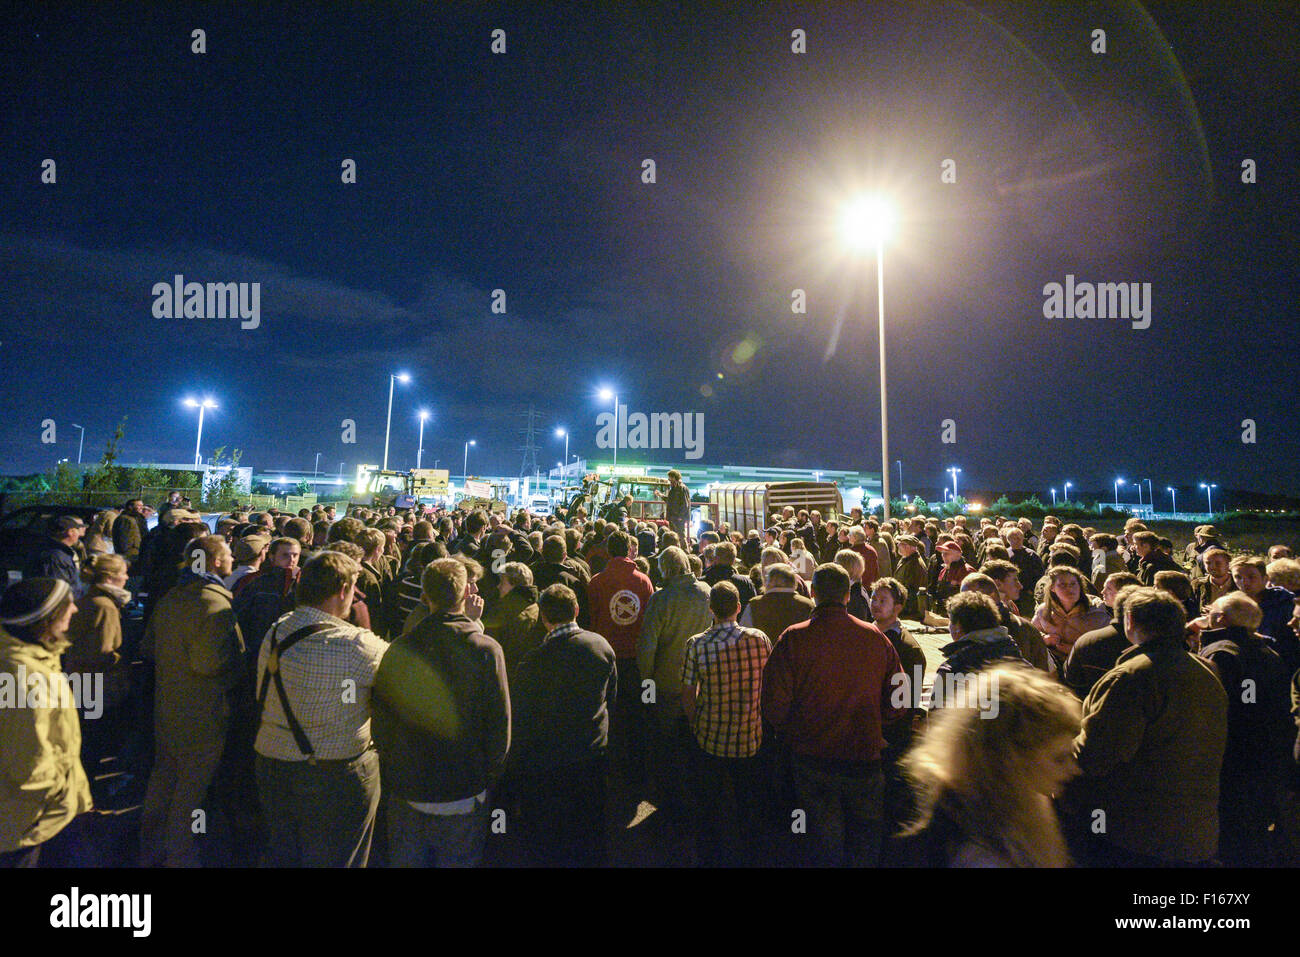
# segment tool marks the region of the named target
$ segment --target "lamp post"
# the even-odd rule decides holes
[[[955,502],[958,496],[957,485],[957,474],[963,471],[957,467],[952,467],[947,470],[952,476],[952,500]]]
[[[616,469],[617,463],[617,455],[619,440],[619,402],[617,394],[612,390],[608,388],[601,388],[598,394],[601,399],[605,401],[613,400],[614,411],[613,440],[612,444],[613,448],[613,465]]]
[[[463,483],[467,478],[467,467],[468,447],[476,445],[476,440],[469,440],[465,443],[464,454],[463,477],[462,475]]]
[[[1069,489],[1073,483],[1069,481],[1064,483],[1063,492],[1063,500],[1065,504],[1069,504]]]
[[[562,473],[561,479],[563,479],[565,470],[567,472],[567,465],[569,458],[569,435],[566,429],[558,426],[555,432],[555,438],[563,437],[565,440],[565,455],[563,463],[561,463]]]
[[[1152,487],[1152,482],[1150,478],[1143,480],[1147,483],[1148,495],[1148,505],[1154,508],[1154,497]]]
[[[387,471],[388,465],[389,441],[391,426],[391,416],[394,387],[395,382],[400,381],[404,384],[408,383],[411,377],[406,373],[401,373],[397,374],[390,374],[390,389],[388,401],[388,406],[384,453],[382,470]]]
[[[877,276],[877,300],[879,339],[881,436],[883,518],[887,521],[891,518],[890,473],[888,443],[887,376],[883,279],[883,244],[893,229],[894,215],[891,205],[882,196],[864,196],[851,203],[844,211],[842,223],[843,233],[849,245],[859,250],[873,248],[876,254]]]
[[[212,398],[205,398],[200,401],[188,396],[184,401],[185,406],[199,409],[198,430],[195,455],[195,467],[202,467],[201,442],[205,410],[219,408]]]
[[[1133,483],[1138,490],[1139,502],[1139,508],[1142,504],[1142,498],[1141,494],[1142,488],[1140,482]]]
[[[1176,490],[1172,487],[1166,487],[1171,496],[1173,513],[1174,520],[1177,520],[1178,512],[1177,514],[1176,499]]]
[[[1050,490],[1052,496],[1053,506],[1055,509],[1057,502],[1057,491],[1055,487],[1052,487]]]
[[[901,499],[906,499],[903,490],[903,464],[901,460],[897,460],[896,465],[897,463],[899,474],[899,484],[898,493]]]
[[[417,452],[417,469],[422,468],[423,436],[424,426],[430,414],[427,410],[421,410],[419,413],[420,426],[419,431],[419,440]]]
[[[1121,478],[1117,478],[1114,483],[1115,497],[1115,507],[1117,511],[1119,509],[1118,486],[1125,481]]]
[[[73,427],[80,430],[80,434],[78,458],[78,464],[82,464],[82,452],[84,445],[84,439],[85,429],[81,426],[73,423]]]
[[[1207,483],[1199,483],[1200,487],[1206,490],[1207,500],[1207,510],[1209,517],[1213,518],[1212,499],[1212,489],[1217,487],[1217,483],[1205,484]]]
[[[314,481],[319,478],[319,466],[320,458],[322,454],[320,451],[315,454],[314,477]]]

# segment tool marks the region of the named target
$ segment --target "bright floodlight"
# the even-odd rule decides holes
[[[396,375],[397,380],[405,384],[410,382],[411,376],[407,373],[400,373]]]
[[[868,248],[884,242],[892,234],[895,220],[895,215],[892,205],[882,197],[877,195],[869,195],[858,198],[845,207],[842,217],[841,226],[843,237],[848,244],[855,248]]]
[[[472,446],[476,446],[476,440],[468,440],[468,445]]]
[[[599,398],[604,401],[609,401],[614,398],[614,394],[612,390],[608,388],[601,388],[598,394]]]
[[[555,432],[555,437],[559,438],[561,437],[565,437],[567,433],[563,428],[557,428]]]
[[[421,410],[419,413],[419,417],[422,421],[426,421],[430,415],[429,411],[425,410]]]

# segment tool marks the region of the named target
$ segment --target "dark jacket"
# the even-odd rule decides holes
[[[534,585],[516,586],[496,603],[490,616],[485,612],[482,621],[484,631],[493,636],[501,646],[506,666],[508,679],[513,679],[519,664],[525,656],[540,645],[545,635],[544,626],[539,622],[538,591]]]
[[[1294,609],[1294,597],[1290,590],[1269,583],[1256,599],[1263,614],[1263,620],[1258,631],[1272,640],[1275,649],[1281,657],[1289,673],[1293,673],[1300,668],[1300,642],[1288,623]]]
[[[514,688],[515,740],[510,759],[511,775],[540,775],[599,756],[607,750],[609,717],[608,703],[617,698],[617,669],[614,651],[607,641],[595,632],[579,630],[572,634],[547,639],[520,663]]]
[[[710,586],[724,580],[729,580],[735,585],[739,593],[742,612],[756,593],[752,582],[747,576],[737,573],[732,565],[715,564],[704,572],[703,581]]]
[[[1230,801],[1259,800],[1259,794],[1283,783],[1294,730],[1289,714],[1289,677],[1280,657],[1267,640],[1240,626],[1202,631],[1200,656],[1210,662],[1226,692],[1228,705],[1228,737],[1221,777],[1221,805]]]
[[[58,541],[49,540],[41,549],[30,555],[23,568],[23,578],[42,577],[61,579],[71,586],[74,598],[78,598],[83,594],[85,586],[80,574],[80,563],[78,554],[74,549]]]
[[[1144,557],[1139,560],[1137,573],[1144,585],[1150,586],[1154,584],[1154,577],[1157,572],[1168,570],[1186,572],[1173,558],[1167,555],[1160,548],[1155,548]]]
[[[928,584],[928,570],[919,552],[915,552],[908,556],[900,557],[897,563],[894,577],[908,589],[908,597],[900,617],[912,620],[921,620],[923,614],[921,606]]]
[[[947,706],[953,706],[954,702],[947,700],[945,682],[949,674],[959,678],[968,678],[996,662],[1007,660],[1026,663],[1018,645],[1010,636],[1005,628],[999,626],[994,628],[974,631],[941,647],[940,651],[945,655],[945,659],[935,671],[930,702],[931,711]]]
[[[578,624],[582,627],[589,627],[590,623],[589,604],[585,580],[568,563],[552,563],[542,562],[534,568],[534,582],[539,594],[552,584],[562,584],[574,591],[579,605]]]
[[[1109,625],[1082,634],[1075,642],[1065,663],[1062,676],[1065,684],[1082,700],[1086,697],[1100,678],[1114,667],[1120,655],[1131,646],[1124,633],[1122,620],[1114,617]]]
[[[143,540],[148,531],[146,519],[142,516],[124,511],[115,519],[112,530],[114,552],[122,556],[133,566],[139,557]]]
[[[1127,648],[1084,700],[1082,726],[1075,744],[1075,756],[1084,774],[1066,791],[1071,807],[1090,824],[1096,809],[1105,809],[1105,841],[1124,851],[1177,863],[1205,862],[1214,858],[1218,844],[1219,775],[1227,737],[1227,701],[1222,686],[1207,662],[1187,652],[1182,636]]]
[[[248,653],[248,659],[254,671],[261,643],[275,621],[295,608],[294,590],[297,580],[297,570],[292,571],[276,566],[268,566],[241,579],[232,603]]]
[[[372,692],[372,732],[380,757],[383,787],[402,799],[419,803],[442,803],[462,800],[485,791],[501,773],[510,744],[510,700],[501,645],[480,631],[478,624],[462,614],[433,613],[392,643],[380,666]]]
[[[887,745],[886,753],[892,758],[896,758],[906,751],[911,742],[913,734],[913,718],[922,712],[921,706],[926,660],[924,650],[915,637],[899,622],[887,630],[881,629],[898,654],[903,671],[908,680],[911,696],[906,713],[903,718],[886,725],[883,732]]]

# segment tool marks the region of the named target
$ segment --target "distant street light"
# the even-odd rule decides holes
[[[613,465],[616,469],[617,463],[617,456],[619,440],[619,404],[618,395],[611,388],[604,387],[599,390],[598,397],[604,401],[613,401],[614,411],[613,440],[612,444],[613,448]]]
[[[411,378],[409,374],[405,373],[400,373],[396,374],[390,374],[390,391],[388,401],[388,406],[384,453],[382,470],[387,471],[388,465],[389,440],[391,427],[391,416],[393,397],[394,383],[399,381],[404,384],[409,383]]]
[[[323,453],[319,452],[315,454],[314,479],[318,479],[319,475],[319,466],[320,458]]]
[[[426,410],[420,410],[419,415],[420,423],[418,448],[417,453],[417,469],[422,468],[423,436],[424,426],[431,413]]]
[[[465,443],[464,456],[463,477],[463,483],[467,478],[467,467],[468,447],[476,445],[476,440],[469,440]]]
[[[955,502],[958,496],[957,485],[957,474],[963,471],[957,467],[952,467],[947,470],[952,476],[952,500]]]
[[[557,427],[555,434],[556,438],[563,437],[565,440],[565,455],[564,462],[561,463],[562,475],[567,469],[567,463],[569,459],[569,434],[565,428]]]
[[[1142,490],[1140,481],[1133,483],[1138,490],[1139,504],[1138,502],[1140,508],[1142,504],[1142,499],[1141,492]]]
[[[84,445],[85,428],[81,426],[73,423],[73,427],[80,430],[80,434],[78,458],[78,464],[82,464],[82,452]]]
[[[1213,518],[1212,499],[1212,489],[1217,487],[1217,483],[1212,483],[1208,485],[1205,483],[1199,483],[1200,487],[1206,490],[1207,498],[1207,510],[1210,517]]]
[[[903,491],[903,464],[901,460],[896,461],[899,472],[899,483],[898,494],[901,500],[906,498],[906,497]]]
[[[199,409],[198,432],[195,455],[195,467],[202,467],[201,444],[204,414],[207,409],[214,409],[219,408],[212,398],[205,398],[201,401],[197,400],[192,397],[188,397],[183,400],[186,406]]]
[[[1166,487],[1171,496],[1173,513],[1174,520],[1177,520],[1178,512],[1177,514],[1176,499],[1176,490],[1172,487]]]
[[[1116,478],[1114,487],[1115,491],[1115,508],[1119,510],[1118,488],[1120,484],[1124,483],[1124,480],[1121,478]]]
[[[1050,491],[1052,496],[1053,506],[1055,509],[1057,502],[1057,491],[1055,487],[1050,489]]]
[[[1148,504],[1154,508],[1154,497],[1152,489],[1152,480],[1148,478],[1143,480],[1147,483],[1148,495]]]
[[[1064,503],[1069,504],[1069,489],[1073,483],[1068,481],[1064,483],[1063,494],[1063,499]]]
[[[883,519],[887,521],[891,518],[890,474],[888,442],[887,388],[883,275],[883,244],[893,232],[895,217],[892,205],[883,196],[869,195],[855,200],[843,210],[841,228],[846,245],[858,250],[875,248],[877,270],[877,302],[879,337],[881,438]]]

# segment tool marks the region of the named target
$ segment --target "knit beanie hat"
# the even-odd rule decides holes
[[[8,587],[0,598],[0,625],[16,627],[29,626],[50,616],[70,594],[71,588],[64,580],[52,578],[37,577],[24,579]]]

